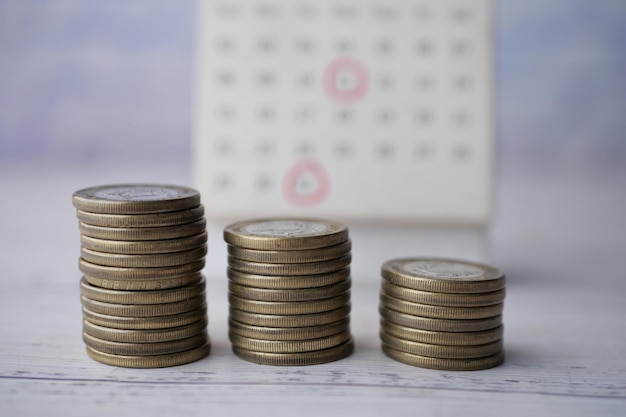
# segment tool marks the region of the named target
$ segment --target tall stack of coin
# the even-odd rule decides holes
[[[349,328],[351,246],[346,225],[330,221],[311,219],[261,219],[240,222],[227,226],[224,231],[224,239],[229,245],[229,336],[235,354],[245,360],[266,365],[309,365],[329,362],[341,359],[353,353],[353,344]]]
[[[382,267],[382,288],[380,302],[382,350],[390,357],[401,362],[420,367],[444,370],[478,370],[497,366],[504,360],[502,315],[505,292],[505,277],[500,270],[486,265],[448,259],[426,258],[406,258],[387,261]]]
[[[83,307],[83,338],[89,356],[98,361],[115,366],[145,368],[175,366],[201,359],[209,353],[210,341],[207,332],[207,313],[204,278],[201,274],[207,252],[207,235],[203,209],[198,191],[189,188],[165,185],[125,184],[95,187],[79,190],[73,194],[73,203],[77,210],[81,235],[81,255],[78,267],[84,275],[80,282],[81,300]]]

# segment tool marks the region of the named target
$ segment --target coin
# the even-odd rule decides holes
[[[136,343],[114,342],[97,338],[86,333],[83,333],[83,340],[87,346],[104,353],[119,355],[148,356],[159,355],[164,355],[182,352],[198,347],[204,344],[208,341],[208,334],[204,332],[188,338],[172,341],[153,343]]]
[[[162,329],[183,326],[205,319],[207,314],[206,303],[200,307],[191,311],[173,315],[149,317],[129,317],[105,315],[93,312],[83,306],[82,310],[84,319],[99,326],[117,329],[136,330],[147,330]]]
[[[326,337],[337,334],[344,331],[349,331],[349,318],[346,317],[337,321],[328,324],[315,326],[282,328],[280,327],[268,327],[254,326],[242,323],[232,319],[229,320],[229,331],[240,336],[255,339],[281,341],[315,339]]]
[[[173,266],[186,264],[203,259],[207,253],[207,246],[203,245],[193,249],[182,252],[175,252],[160,254],[118,254],[99,252],[82,247],[81,250],[81,256],[85,261],[100,265],[106,266],[130,268],[149,268]]]
[[[83,235],[95,238],[107,240],[136,241],[148,241],[181,238],[196,235],[206,230],[206,220],[203,218],[194,222],[178,225],[158,227],[132,228],[106,227],[96,226],[81,222],[79,222],[79,230]]]
[[[174,252],[180,252],[196,248],[207,243],[208,237],[207,232],[203,232],[196,235],[182,238],[147,241],[130,241],[108,240],[94,238],[85,235],[81,235],[80,239],[82,247],[96,251],[101,252],[123,254],[158,254]]]
[[[190,209],[178,211],[148,214],[109,214],[95,213],[77,210],[77,216],[80,221],[84,223],[97,226],[129,228],[136,227],[157,227],[177,225],[194,222],[200,219],[204,216],[204,207],[201,205]]]
[[[233,345],[242,349],[260,352],[281,353],[299,353],[315,351],[331,348],[346,342],[350,339],[350,333],[348,329],[339,333],[333,335],[316,339],[298,340],[293,341],[275,340],[268,340],[254,339],[241,336],[229,331],[229,339]]]
[[[502,303],[505,297],[505,290],[502,289],[486,293],[458,294],[432,292],[415,290],[395,285],[383,279],[382,286],[382,291],[390,296],[407,301],[424,304],[454,307],[472,307],[485,306]]]
[[[336,361],[344,358],[350,355],[354,349],[353,341],[351,339],[341,345],[326,349],[316,351],[301,353],[274,353],[250,351],[233,345],[233,352],[239,357],[247,361],[265,365],[284,366],[302,366],[326,363]]]
[[[207,356],[210,351],[210,339],[207,343],[199,347],[183,352],[168,355],[142,356],[114,355],[101,352],[86,346],[87,353],[92,359],[109,365],[132,368],[156,368],[182,365],[199,360]]]
[[[202,277],[201,272],[190,273],[190,274],[175,276],[170,278],[152,279],[110,279],[94,277],[87,275],[84,276],[86,281],[91,285],[107,289],[130,291],[149,291],[162,290],[181,287],[194,284],[200,281]]]
[[[236,284],[259,288],[276,289],[302,289],[329,286],[347,280],[350,276],[350,268],[344,268],[340,270],[328,273],[302,276],[273,276],[250,274],[238,271],[228,267],[227,272],[229,280]]]
[[[251,274],[268,275],[274,276],[278,275],[283,276],[297,276],[319,274],[327,273],[339,270],[349,266],[351,262],[351,255],[344,255],[343,257],[326,261],[292,264],[277,264],[261,263],[245,261],[229,257],[228,262],[229,267],[235,270]]]
[[[153,184],[117,184],[115,185],[107,185],[82,189],[75,192],[72,198],[74,206],[79,210],[96,213],[123,214],[138,214],[177,211],[194,208],[200,204],[200,194],[195,190],[187,187]]]
[[[435,306],[405,301],[389,296],[381,292],[381,306],[402,313],[418,316],[445,319],[481,319],[495,316],[501,314],[503,310],[503,303],[488,306],[478,307],[453,307]]]
[[[241,298],[229,293],[229,302],[232,307],[253,313],[276,315],[291,315],[317,313],[334,310],[344,305],[350,301],[350,295],[348,291],[339,296],[326,299],[312,301],[290,302],[271,302],[252,300]]]
[[[308,327],[328,324],[345,318],[349,315],[351,308],[350,304],[348,303],[334,310],[318,313],[290,315],[281,315],[250,313],[230,306],[229,311],[229,315],[230,319],[253,326],[286,328]]]
[[[495,354],[502,350],[502,340],[486,344],[473,346],[454,346],[430,344],[411,341],[393,336],[383,331],[381,331],[380,337],[383,344],[400,351],[416,355],[439,358],[456,359],[465,359],[485,357]]]
[[[204,318],[201,320],[188,325],[171,328],[150,330],[139,330],[117,329],[100,326],[83,319],[83,331],[92,336],[109,341],[133,343],[153,343],[184,339],[206,331],[208,320]]]
[[[178,302],[201,294],[205,291],[206,281],[203,276],[197,283],[185,287],[158,291],[130,291],[112,290],[95,286],[88,283],[83,275],[83,277],[80,282],[80,291],[82,295],[92,300],[108,303],[125,304],[154,304]]]
[[[252,262],[269,263],[307,263],[325,261],[342,257],[350,252],[352,243],[348,240],[337,245],[322,248],[306,250],[259,250],[242,248],[237,246],[228,245],[228,254],[233,258]]]
[[[130,268],[105,266],[92,263],[79,258],[79,268],[88,278],[87,280],[94,285],[99,285],[92,282],[89,278],[98,278],[108,280],[117,280],[121,281],[130,280],[161,280],[166,278],[171,279],[183,275],[187,275],[199,272],[205,265],[205,260],[203,259],[186,264],[173,266],[153,268]]]
[[[347,280],[331,286],[302,289],[287,289],[289,290],[256,288],[247,286],[243,286],[229,282],[229,291],[233,294],[239,297],[253,300],[264,301],[276,301],[280,302],[295,301],[309,301],[330,298],[337,296],[349,290],[351,286],[351,280]]]
[[[432,258],[404,258],[386,261],[382,267],[382,276],[393,284],[417,290],[444,293],[485,293],[499,290],[505,287],[505,275],[498,269],[482,264],[448,259]]]
[[[296,250],[313,249],[336,245],[348,240],[348,230],[346,226],[340,223],[317,219],[291,218],[269,218],[244,221],[228,225],[224,230],[224,240],[231,245],[245,248],[263,250]]]
[[[501,364],[504,360],[504,352],[502,351],[490,356],[480,358],[468,359],[445,359],[421,356],[411,354],[394,349],[384,345],[382,347],[384,353],[391,358],[403,363],[424,368],[453,371],[462,371],[481,370],[495,367]]]
[[[90,299],[81,295],[81,303],[91,311],[102,314],[109,315],[127,317],[150,317],[170,315],[182,313],[196,309],[202,306],[205,302],[205,293],[203,293],[185,300],[170,303],[152,304],[121,304],[107,303]]]
[[[398,312],[387,308],[381,305],[379,309],[380,316],[389,322],[416,329],[444,332],[477,332],[492,329],[502,324],[502,316],[499,315],[482,319],[471,319],[467,320],[459,319],[440,319],[417,316]]]
[[[381,318],[381,328],[386,334],[410,341],[438,345],[482,345],[494,342],[502,339],[503,335],[503,327],[501,326],[488,330],[476,332],[437,332],[411,328],[394,324]]]

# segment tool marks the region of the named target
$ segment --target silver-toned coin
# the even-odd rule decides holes
[[[351,241],[348,240],[337,245],[322,248],[305,250],[259,250],[243,248],[236,246],[228,245],[228,253],[230,257],[246,261],[264,263],[278,264],[291,263],[308,263],[324,261],[340,258],[349,253],[351,249]]]

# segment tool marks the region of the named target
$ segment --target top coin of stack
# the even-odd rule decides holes
[[[446,370],[475,370],[498,366],[504,359],[502,344],[503,329],[502,320],[503,303],[505,295],[505,277],[500,270],[487,265],[447,259],[427,258],[406,258],[387,261],[382,267],[382,286],[379,311],[381,315],[381,338],[384,352],[392,358],[405,363],[421,367]]]
[[[350,298],[350,277],[351,247],[346,226],[335,222],[311,219],[261,219],[236,223],[224,228],[224,239],[228,243],[229,263],[228,269],[230,314],[229,335],[235,353],[245,360],[268,365],[309,365],[333,361],[348,356],[353,349],[349,326]]]
[[[124,184],[88,188],[74,192],[73,203],[77,210],[81,235],[81,257],[78,265],[84,276],[80,285],[84,319],[83,336],[89,355],[96,360],[113,365],[131,367],[157,367],[179,365],[207,356],[210,342],[207,333],[205,283],[200,271],[204,267],[207,250],[207,235],[203,209],[198,191],[186,187],[144,184]]]

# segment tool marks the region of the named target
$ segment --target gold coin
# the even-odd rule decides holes
[[[229,282],[229,291],[233,294],[239,297],[253,300],[264,301],[276,301],[280,302],[295,301],[308,301],[331,298],[339,295],[349,290],[351,286],[351,282],[349,279],[340,283],[324,287],[301,289],[287,289],[289,290],[255,288],[253,287],[243,286]]]
[[[430,258],[405,258],[390,260],[382,265],[382,276],[393,284],[417,290],[441,293],[485,293],[499,290],[505,287],[505,276],[500,270],[487,265],[450,259]]]
[[[251,300],[242,298],[229,293],[229,302],[232,307],[253,313],[276,315],[292,315],[318,313],[337,309],[350,302],[350,293],[346,292],[336,297],[312,301],[288,302],[275,302]]]
[[[444,319],[481,319],[495,316],[501,314],[503,310],[503,303],[488,306],[476,307],[454,307],[434,306],[425,304],[415,303],[398,299],[381,292],[381,306],[398,312],[417,316]]]
[[[207,253],[207,246],[203,245],[194,249],[182,252],[175,252],[160,254],[118,254],[99,252],[82,247],[81,250],[81,256],[85,261],[105,266],[132,268],[149,268],[174,266],[186,264],[203,259]]]
[[[339,270],[350,266],[351,260],[351,255],[346,255],[342,257],[326,261],[308,263],[290,264],[277,264],[261,263],[245,261],[229,257],[228,264],[230,268],[246,273],[263,275],[280,276],[297,276],[319,274],[327,273]]]
[[[398,312],[381,306],[379,312],[382,318],[389,322],[416,329],[444,332],[474,332],[487,330],[495,328],[502,324],[502,316],[499,315],[482,319],[472,319],[468,320],[454,319],[440,319],[417,316]]]
[[[340,333],[344,331],[349,331],[350,319],[346,317],[338,321],[323,325],[304,327],[292,327],[288,328],[274,327],[264,327],[248,325],[231,319],[229,321],[229,331],[240,336],[253,339],[282,341],[316,339],[326,337]]]
[[[381,330],[380,335],[382,343],[394,349],[415,355],[439,358],[456,359],[462,359],[479,358],[492,355],[502,350],[502,340],[486,344],[473,346],[454,346],[430,344],[411,341],[393,336]]]
[[[94,277],[87,275],[84,276],[86,281],[90,284],[97,287],[108,289],[130,291],[149,291],[162,290],[181,287],[195,284],[201,280],[202,276],[200,272],[197,272],[184,275],[174,276],[170,278],[154,279],[109,279]]]
[[[229,338],[232,344],[242,349],[260,352],[281,353],[299,353],[315,351],[331,348],[344,343],[350,339],[350,332],[347,330],[340,333],[333,335],[316,339],[290,341],[280,340],[268,340],[254,339],[241,336],[229,331]]]
[[[147,330],[162,329],[183,326],[205,319],[207,315],[206,303],[197,309],[187,312],[173,315],[150,317],[126,317],[106,315],[93,312],[83,306],[82,310],[84,319],[94,324],[104,327],[129,330]]]
[[[228,268],[227,273],[229,280],[236,284],[257,288],[278,289],[302,289],[329,286],[347,280],[350,276],[350,268],[344,268],[338,271],[329,273],[304,276],[291,276],[287,277],[281,276],[272,276],[248,274]]]
[[[121,304],[107,303],[90,299],[81,295],[81,302],[88,310],[98,313],[108,315],[127,317],[152,317],[178,314],[190,311],[201,307],[206,301],[205,293],[203,291],[201,294],[184,300],[170,303],[150,304]]]
[[[187,210],[149,214],[109,214],[95,213],[77,210],[77,217],[81,222],[97,226],[129,228],[136,227],[157,227],[177,225],[194,222],[200,219],[204,216],[204,207],[201,205]]]
[[[411,328],[398,325],[392,323],[381,319],[381,328],[386,334],[410,341],[436,345],[453,345],[457,346],[478,345],[482,345],[495,342],[502,339],[503,335],[503,326],[492,329],[478,332],[459,332],[455,333],[447,332],[437,332]]]
[[[265,250],[298,250],[313,249],[336,245],[348,240],[348,230],[346,226],[336,222],[318,219],[290,218],[270,218],[244,221],[228,225],[224,230],[224,240],[231,245],[250,249]]]
[[[79,210],[95,213],[122,214],[138,214],[168,212],[190,209],[200,205],[200,194],[195,189],[180,186],[153,184],[117,184],[93,187],[82,189],[75,192],[72,197],[73,205]]]
[[[167,355],[145,356],[138,356],[116,355],[100,352],[87,346],[87,354],[93,359],[102,363],[115,366],[133,368],[155,368],[175,366],[186,364],[202,359],[208,355],[210,351],[210,339],[207,343],[199,347],[183,352]]]
[[[183,339],[194,336],[201,333],[206,332],[208,322],[206,318],[188,325],[171,328],[150,330],[134,330],[109,328],[97,325],[83,319],[83,331],[88,334],[97,338],[115,342],[138,343],[151,343],[164,342]]]
[[[243,349],[233,345],[232,349],[235,354],[242,359],[247,361],[265,365],[282,366],[305,366],[333,362],[344,358],[352,354],[354,347],[353,341],[351,339],[341,345],[326,349],[316,351],[300,353],[277,353],[259,352]]]
[[[247,312],[230,306],[229,311],[229,315],[230,319],[242,323],[254,326],[284,328],[308,327],[329,324],[345,318],[349,315],[351,308],[349,303],[337,309],[319,313],[292,315],[277,315],[253,313]]]
[[[89,284],[84,277],[80,280],[80,291],[82,295],[92,300],[108,303],[125,304],[154,304],[178,302],[199,295],[205,291],[206,282],[203,277],[195,284],[179,288],[158,291],[125,291],[102,288]]]
[[[165,239],[171,239],[187,237],[199,234],[206,230],[206,220],[203,218],[195,222],[179,225],[157,227],[135,228],[120,228],[96,226],[79,222],[79,229],[82,234],[90,237],[107,240],[136,241],[149,241]]]
[[[382,281],[382,291],[390,296],[407,301],[424,304],[453,307],[473,307],[484,306],[502,303],[505,297],[505,290],[501,289],[496,291],[485,293],[460,294],[442,293],[415,290],[395,285],[384,279]]]
[[[308,250],[259,250],[242,248],[237,246],[228,245],[228,255],[234,258],[251,262],[270,263],[307,263],[324,261],[339,258],[349,253],[351,249],[351,243],[348,239],[347,241],[333,246]]]
[[[206,244],[208,239],[208,235],[205,231],[196,235],[175,239],[169,239],[149,241],[128,241],[108,240],[93,238],[85,235],[81,235],[80,239],[82,247],[96,251],[101,252],[123,254],[158,254],[174,252],[182,252],[196,248]]]
[[[147,356],[164,355],[182,352],[198,347],[204,344],[209,340],[206,332],[188,338],[166,342],[150,343],[132,343],[114,342],[100,339],[83,332],[83,341],[88,346],[103,353],[118,355]]]
[[[493,355],[481,358],[467,359],[444,359],[415,355],[404,352],[382,345],[382,349],[385,354],[393,359],[406,364],[430,369],[452,371],[468,371],[488,369],[500,365],[504,360],[504,352],[501,351]]]
[[[130,280],[161,280],[166,278],[171,279],[183,275],[187,275],[197,273],[205,266],[205,260],[203,259],[185,264],[173,266],[153,268],[133,268],[105,266],[92,263],[79,258],[79,270],[89,277],[110,280],[117,280],[121,281]],[[88,281],[94,285],[99,285],[94,283],[88,279]]]

